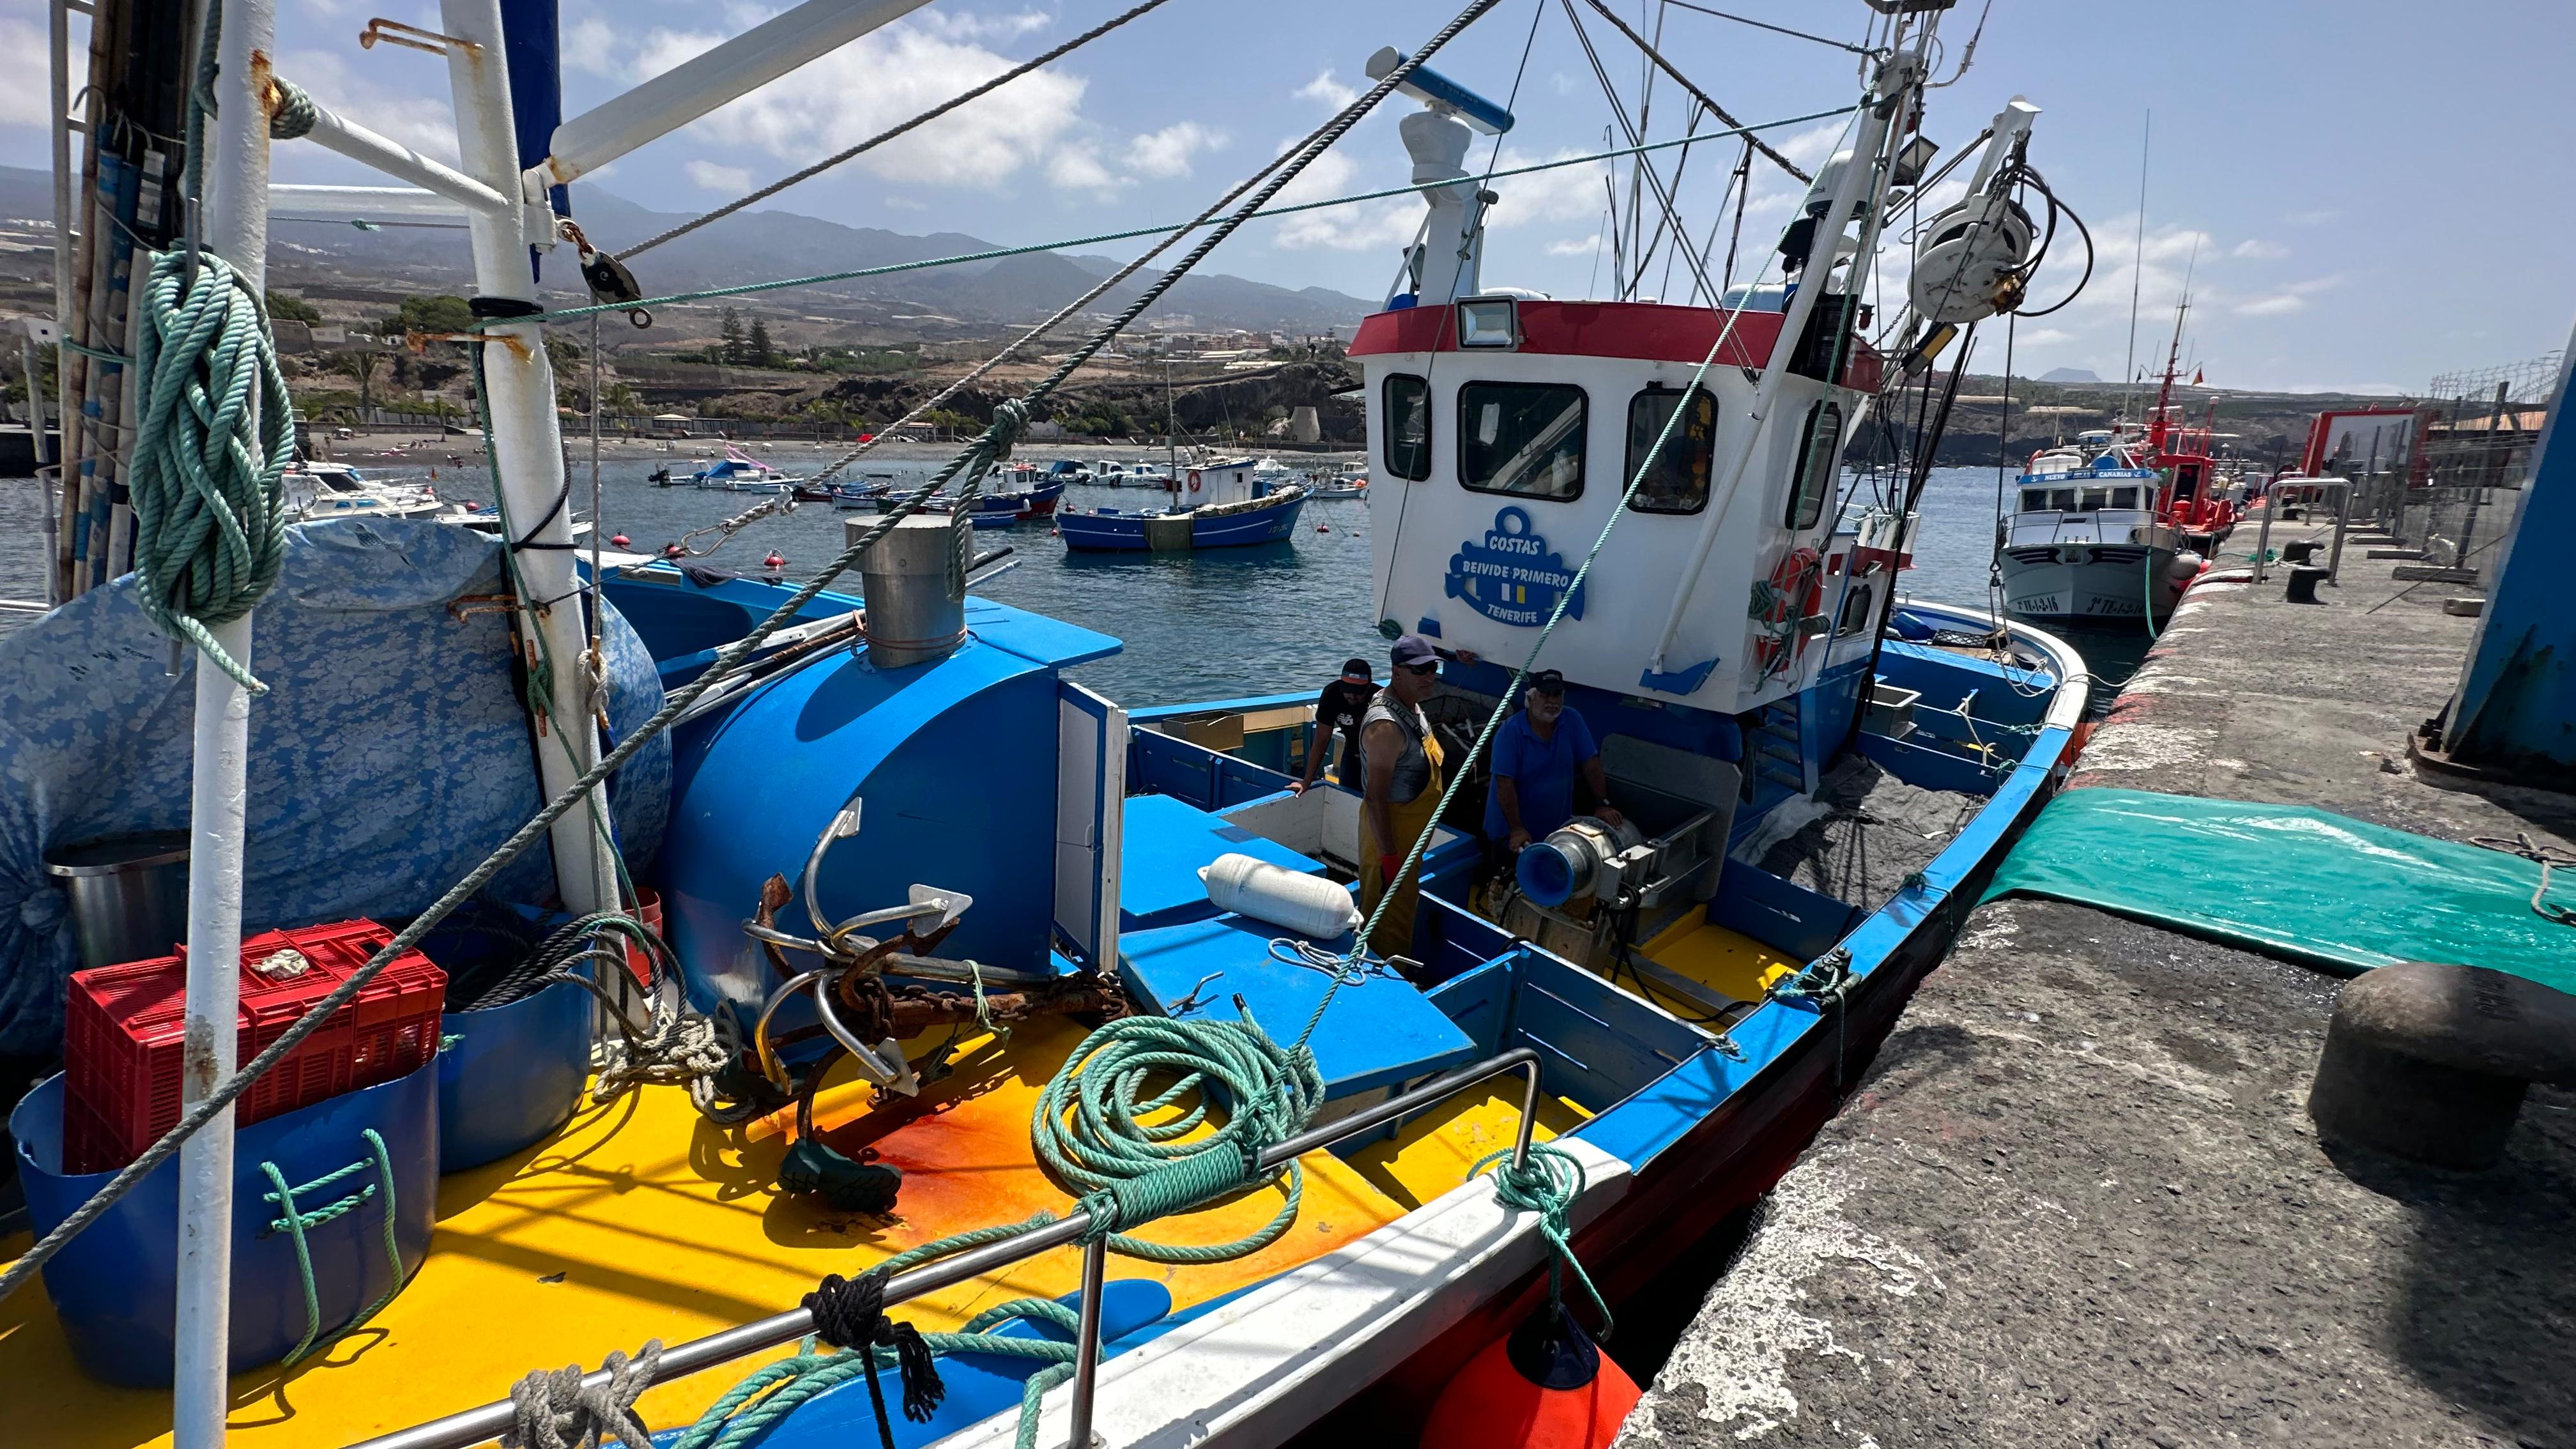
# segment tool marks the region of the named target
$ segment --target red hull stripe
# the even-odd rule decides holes
[[[1726,326],[1726,314],[1709,309],[1648,303],[1521,301],[1518,310],[1522,341],[1516,351],[1526,354],[1585,356],[1698,364]],[[1452,307],[1421,307],[1373,314],[1362,321],[1349,356],[1457,351]],[[1742,313],[1719,358],[1720,363],[1758,368],[1766,364],[1781,328],[1782,315],[1766,311]],[[1874,392],[1882,375],[1883,361],[1864,344],[1855,344],[1844,378],[1845,385]]]

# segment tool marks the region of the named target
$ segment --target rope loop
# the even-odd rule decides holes
[[[1262,1154],[1305,1126],[1323,1095],[1322,1077],[1309,1051],[1281,1048],[1253,1020],[1221,1021],[1135,1016],[1116,1019],[1093,1032],[1048,1084],[1032,1121],[1032,1145],[1051,1174],[1081,1195],[1081,1206],[1095,1216],[1094,1234],[1120,1253],[1163,1263],[1211,1263],[1245,1255],[1274,1242],[1294,1224],[1302,1202],[1302,1172],[1293,1162],[1285,1169],[1286,1201],[1270,1223],[1241,1239],[1205,1247],[1164,1245],[1125,1236],[1121,1229],[1191,1209],[1283,1176],[1257,1167]],[[1199,1133],[1222,1110],[1223,1123]]]
[[[612,1437],[631,1449],[652,1449],[651,1434],[633,1408],[636,1401],[653,1380],[664,1347],[658,1338],[647,1341],[631,1361],[623,1351],[611,1351],[602,1362],[609,1381],[595,1386],[584,1385],[585,1373],[577,1364],[556,1370],[534,1370],[511,1386],[514,1426],[500,1437],[501,1449],[590,1449]]]
[[[1538,1231],[1551,1249],[1549,1294],[1551,1305],[1561,1304],[1561,1273],[1569,1265],[1601,1318],[1600,1340],[1610,1338],[1616,1323],[1607,1305],[1570,1243],[1570,1205],[1584,1190],[1588,1178],[1579,1159],[1568,1151],[1545,1144],[1532,1142],[1522,1165],[1514,1167],[1510,1149],[1490,1154],[1473,1166],[1470,1177],[1493,1170],[1497,1201],[1509,1210],[1535,1212]]]
[[[297,1259],[308,1324],[299,1342],[281,1361],[291,1367],[317,1348],[326,1347],[368,1322],[403,1286],[404,1274],[395,1227],[395,1184],[389,1151],[381,1136],[372,1128],[362,1130],[371,1155],[313,1181],[291,1188],[274,1162],[264,1161],[258,1164],[273,1188],[262,1197],[279,1208],[280,1216],[268,1223],[267,1232],[288,1232]],[[372,1199],[381,1202],[383,1244],[391,1271],[388,1289],[327,1339],[321,1337],[321,1313],[307,1232],[356,1210]],[[299,1195],[320,1191],[373,1165],[378,1180],[319,1208],[304,1211],[295,1204]]]
[[[318,123],[318,108],[311,96],[298,85],[281,77],[271,76],[271,114],[268,133],[273,140],[295,140],[309,135]]]
[[[285,551],[284,468],[294,449],[294,414],[261,299],[235,268],[210,252],[199,252],[193,269],[185,252],[155,253],[145,293],[139,362],[144,403],[131,461],[138,604],[158,629],[192,644],[246,690],[265,694],[265,687],[218,645],[208,628],[243,618],[278,579]]]

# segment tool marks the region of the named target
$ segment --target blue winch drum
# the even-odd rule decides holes
[[[433,1230],[439,1162],[439,1063],[434,1059],[405,1077],[345,1094],[241,1128],[236,1133],[228,1369],[235,1374],[276,1362],[309,1340],[318,1345],[399,1288],[425,1259]],[[180,1172],[176,1157],[154,1170],[45,1266],[42,1275],[74,1357],[91,1376],[122,1387],[167,1388],[173,1379]],[[9,1121],[34,1232],[49,1233],[113,1176],[111,1172],[67,1176],[60,1172],[66,1080],[57,1073],[24,1097]],[[262,1164],[272,1164],[290,1188],[303,1215],[313,1220],[339,1200],[363,1193],[361,1201],[304,1229],[314,1294],[309,1309],[293,1233],[278,1228],[273,1181]],[[376,1132],[391,1172],[393,1257],[389,1258],[377,1153],[364,1134]]]
[[[1515,878],[1523,894],[1540,906],[1552,908],[1564,904],[1573,895],[1577,873],[1576,865],[1558,846],[1542,841],[1526,847],[1517,857]]]
[[[496,1161],[548,1137],[574,1114],[586,1083],[595,997],[579,983],[557,982],[518,1001],[492,1009],[448,1012],[442,1016],[443,1045],[439,1057],[439,1123],[441,1171],[454,1172]]]

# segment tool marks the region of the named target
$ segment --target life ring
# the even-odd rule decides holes
[[[1785,555],[1769,576],[1767,591],[1759,596],[1750,616],[1763,633],[1755,645],[1756,658],[1766,678],[1785,661],[1793,662],[1803,656],[1807,636],[1795,630],[1795,622],[1822,604],[1823,560],[1816,548],[1801,546]]]
[[[1201,477],[1199,470],[1194,469],[1189,471],[1187,480],[1189,491],[1194,493],[1202,491]]]

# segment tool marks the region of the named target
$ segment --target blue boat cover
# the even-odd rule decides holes
[[[244,929],[417,914],[541,806],[528,722],[514,678],[506,614],[490,608],[451,615],[452,600],[505,592],[500,541],[452,524],[415,520],[340,520],[290,528],[284,575],[256,612],[252,670],[271,690],[252,704]],[[140,613],[131,575],[74,600],[0,642],[0,1053],[50,1054],[61,1042],[64,981],[79,959],[65,895],[43,871],[46,850],[104,836],[186,827],[190,806],[194,652],[172,674],[173,646]],[[662,838],[671,781],[668,746],[656,740],[611,781],[611,811],[629,864],[642,871]],[[605,626],[611,728],[632,730],[664,703],[661,685],[641,640],[611,608]],[[493,882],[490,895],[535,903],[553,895],[551,853],[542,841]]]

